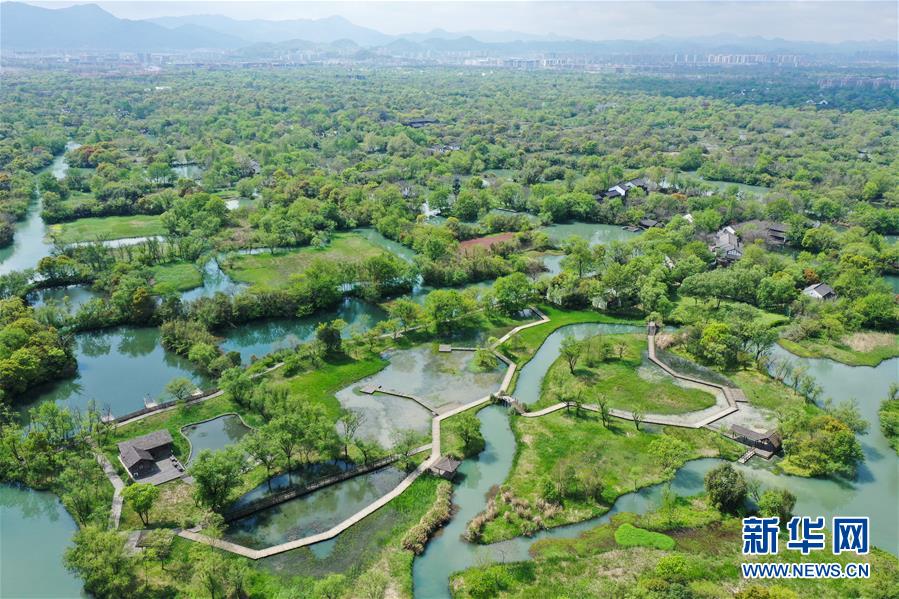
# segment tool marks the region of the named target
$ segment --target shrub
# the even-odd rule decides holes
[[[675,543],[674,539],[664,534],[642,529],[627,523],[620,526],[615,532],[615,541],[620,545],[624,547],[646,547],[664,550],[671,550],[675,548]]]
[[[403,537],[402,544],[404,548],[418,555],[422,553],[427,542],[433,532],[448,521],[452,514],[452,499],[453,486],[447,482],[442,482],[437,486],[436,497],[434,504],[418,523],[411,528]]]

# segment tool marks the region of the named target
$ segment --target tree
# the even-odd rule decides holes
[[[345,576],[341,574],[331,574],[326,577],[318,580],[314,583],[311,595],[317,599],[338,599],[342,596],[345,586]]]
[[[583,349],[581,344],[576,338],[571,335],[566,335],[561,342],[560,351],[561,355],[568,363],[570,374],[575,375],[575,368],[582,354]]]
[[[219,388],[235,401],[238,405],[246,405],[252,395],[254,387],[253,379],[240,367],[235,367],[223,371],[218,382]]]
[[[502,313],[508,315],[517,314],[529,306],[534,296],[533,286],[525,274],[517,272],[507,276],[497,278],[492,289],[492,295],[495,307]]]
[[[190,473],[195,481],[194,495],[197,502],[219,513],[227,505],[232,493],[240,483],[243,457],[239,450],[233,447],[214,452],[207,449],[200,452],[190,467]]]
[[[561,248],[565,252],[566,256],[562,261],[563,268],[576,272],[579,278],[583,278],[584,274],[592,270],[593,266],[594,255],[588,241],[582,237],[576,236],[572,236],[565,240]]]
[[[391,303],[388,309],[388,313],[391,318],[398,320],[402,327],[404,333],[421,319],[422,315],[422,308],[412,300],[404,298],[400,298]]]
[[[689,458],[690,452],[690,447],[683,441],[675,437],[668,435],[663,435],[651,442],[649,446],[649,451],[656,459],[656,461],[661,467],[666,476],[672,475],[677,467],[682,464]]]
[[[636,429],[639,431],[640,429],[640,425],[643,421],[645,416],[643,412],[638,409],[632,411],[631,417]]]
[[[107,499],[103,492],[106,477],[100,476],[100,471],[95,461],[90,458],[78,458],[67,464],[57,481],[57,486],[61,489],[60,498],[67,509],[73,516],[80,526],[84,526],[97,519],[97,515],[104,515],[104,508],[108,507]],[[20,429],[16,436],[21,436]]]
[[[707,473],[705,477],[705,488],[713,507],[724,513],[733,513],[742,508],[747,494],[747,486],[744,476],[728,464],[721,464]]]
[[[96,597],[114,599],[134,596],[138,583],[134,573],[134,561],[125,553],[125,537],[117,531],[108,531],[96,525],[89,525],[78,530],[74,535],[73,544],[65,553],[64,562],[67,569],[78,574],[84,582],[85,589]]]
[[[177,401],[180,402],[186,400],[196,388],[196,385],[190,380],[184,377],[179,377],[171,380],[165,387],[165,391]]]
[[[596,399],[599,410],[600,417],[604,427],[609,430],[611,421],[611,415],[608,400],[604,394],[599,394]]]
[[[481,430],[481,424],[479,419],[471,412],[464,412],[454,418],[455,429],[463,444],[464,456],[467,457],[481,450],[484,446],[484,439]]]
[[[158,498],[160,494],[159,489],[154,485],[147,483],[135,483],[125,488],[122,494],[124,500],[129,503],[134,510],[139,516],[145,526],[149,524],[149,513]]]
[[[342,348],[342,343],[341,330],[347,325],[343,320],[338,319],[325,323],[319,324],[316,330],[316,338],[321,343],[328,354],[337,354],[341,352]]]
[[[464,317],[473,313],[476,308],[475,304],[464,295],[458,291],[450,289],[438,289],[428,294],[425,300],[425,313],[438,331],[446,331],[453,322],[457,326],[465,326]]]
[[[155,559],[159,560],[160,566],[165,571],[165,563],[171,552],[175,534],[174,530],[165,528],[157,528],[145,532],[142,537],[142,542]]]
[[[769,489],[762,494],[759,500],[759,515],[766,517],[779,517],[781,526],[784,526],[792,517],[792,512],[797,498],[788,490],[784,489]]]
[[[365,423],[365,417],[364,413],[358,411],[346,409],[341,409],[338,419],[343,444],[345,460],[349,461],[348,446],[355,440],[358,429]]]
[[[254,459],[262,463],[266,470],[267,482],[270,490],[271,488],[271,478],[273,468],[279,458],[278,447],[266,428],[263,428],[246,435],[241,439],[240,443],[241,449]]]

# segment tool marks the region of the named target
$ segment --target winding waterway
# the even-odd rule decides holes
[[[735,465],[745,474],[759,480],[765,488],[788,488],[798,497],[794,512],[798,515],[819,516],[870,516],[872,544],[899,556],[899,459],[880,431],[876,412],[891,383],[899,380],[899,358],[885,361],[875,368],[846,366],[829,360],[797,358],[778,348],[775,353],[803,364],[825,390],[825,395],[839,401],[856,397],[862,415],[871,428],[861,440],[866,459],[854,481],[794,477],[775,473],[776,464],[755,459],[746,465]],[[423,555],[415,559],[413,566],[414,596],[430,599],[450,596],[448,581],[452,573],[490,561],[515,561],[529,559],[529,548],[538,539],[573,537],[608,520],[612,514],[622,511],[643,513],[658,507],[663,485],[657,485],[619,497],[610,512],[600,517],[577,524],[544,531],[531,538],[522,537],[488,546],[473,545],[462,539],[468,521],[485,508],[487,494],[492,487],[505,481],[513,464],[515,443],[508,419],[501,408],[492,405],[478,413],[487,446],[479,458],[465,461],[460,469],[462,479],[453,498],[458,511],[448,526],[429,543]],[[702,492],[704,474],[722,460],[703,459],[690,462],[678,471],[672,483],[672,490],[679,495],[688,496]],[[540,381],[551,363],[551,345],[540,359],[541,367],[517,384],[515,395],[519,397],[539,396]],[[581,330],[580,335],[589,336],[589,331]]]
[[[25,219],[16,223],[15,228],[14,241],[10,246],[0,249],[0,274],[6,274],[10,272],[35,267],[40,259],[51,254],[52,245],[46,238],[48,228],[41,217],[42,201],[40,193],[36,191],[35,197],[29,206]],[[64,178],[68,169],[68,165],[64,158],[64,153],[54,157],[52,163],[37,173],[51,172],[58,179]],[[81,145],[71,141],[65,145],[67,151],[77,148]]]

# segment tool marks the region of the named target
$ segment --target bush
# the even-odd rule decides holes
[[[614,535],[616,543],[624,547],[646,547],[664,550],[673,550],[675,546],[674,539],[664,534],[651,531],[639,528],[627,523],[626,523],[617,528]]]
[[[442,482],[437,486],[436,497],[434,504],[418,523],[411,528],[403,537],[402,544],[404,548],[418,555],[422,553],[426,544],[433,532],[448,521],[452,515],[452,498],[453,486],[447,482]]]

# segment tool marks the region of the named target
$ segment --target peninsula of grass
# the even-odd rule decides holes
[[[645,547],[666,550],[672,550],[675,546],[675,542],[673,538],[667,535],[636,527],[629,523],[625,523],[616,530],[614,536],[616,543],[623,547]]]
[[[286,386],[290,396],[321,405],[328,417],[336,422],[340,411],[340,404],[335,394],[342,389],[362,379],[375,374],[387,366],[389,362],[374,354],[357,359],[342,357],[332,362],[327,362],[319,366],[314,370],[293,376],[285,377],[282,370],[276,370],[268,375],[273,384],[282,384]]]
[[[114,216],[85,218],[70,222],[50,226],[50,236],[65,244],[81,242],[102,241],[137,237],[161,235],[167,233],[160,216],[152,215],[134,215],[130,216]]]
[[[201,271],[191,262],[175,262],[152,267],[153,275],[153,293],[160,294],[185,291],[199,287],[203,284],[203,277]]]
[[[223,261],[222,268],[234,280],[263,287],[272,288],[286,285],[292,275],[300,274],[316,260],[324,260],[339,264],[358,263],[369,257],[383,253],[383,250],[359,234],[349,233],[335,234],[330,243],[322,248],[307,247],[287,250],[279,249],[269,252],[250,254],[233,254]]]
[[[480,542],[491,543],[533,532],[536,516],[546,528],[583,521],[604,514],[620,495],[670,479],[678,468],[690,460],[705,457],[719,457],[731,460],[738,458],[742,451],[740,445],[710,430],[641,426],[641,431],[628,421],[613,418],[608,429],[604,426],[598,414],[584,411],[579,416],[572,412],[561,411],[537,418],[515,417],[511,423],[517,440],[517,452],[511,472],[501,489],[519,502],[526,501],[527,509],[520,510],[502,501],[496,501],[496,517],[484,525]],[[594,499],[580,495],[565,497],[557,507],[549,508],[542,504],[547,483],[565,472],[582,474],[588,472],[597,477],[601,496]],[[662,460],[660,448],[668,445],[677,446],[680,450]]]
[[[550,320],[543,324],[520,331],[500,346],[500,351],[517,363],[519,368],[523,367],[525,363],[533,357],[550,334],[561,327],[573,324],[587,323],[630,324],[643,327],[643,322],[613,316],[590,310],[565,310],[542,304],[539,308]]]
[[[608,337],[607,342],[615,345],[609,349],[611,354],[602,361],[595,360],[590,354],[593,343],[589,339],[582,342],[583,353],[572,374],[569,364],[564,357],[557,358],[544,377],[540,399],[532,408],[536,410],[563,401],[563,392],[575,384],[582,388],[582,401],[587,404],[596,404],[600,398],[606,398],[609,407],[649,414],[676,414],[701,410],[715,405],[715,398],[711,393],[699,389],[682,387],[676,384],[674,379],[643,357],[647,347],[646,337],[641,334],[621,334]],[[601,335],[592,340],[602,339],[606,337]],[[622,352],[619,358],[618,349]]]
[[[779,339],[780,345],[789,352],[801,357],[814,358],[826,358],[852,366],[877,366],[880,362],[899,356],[899,335],[887,332],[861,331],[845,337],[838,341],[834,341],[819,339],[806,339],[799,341],[793,341],[786,339]]]

